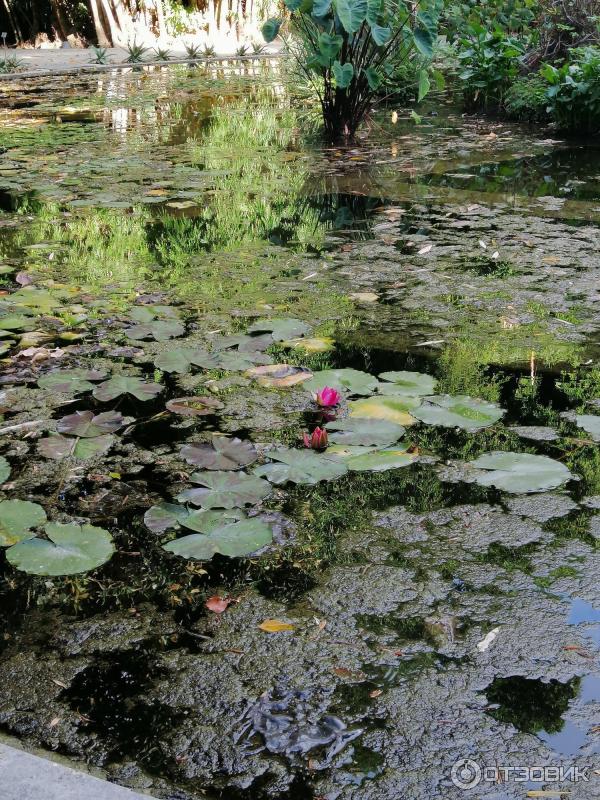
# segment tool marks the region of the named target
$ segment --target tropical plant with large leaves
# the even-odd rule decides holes
[[[292,36],[288,43],[288,49],[319,99],[327,138],[333,141],[353,137],[383,83],[416,52],[430,61],[433,55],[439,18],[443,5],[443,0],[419,0],[411,5],[399,0],[283,0],[291,13]],[[267,42],[273,41],[280,32],[282,19],[268,19],[261,30]],[[429,91],[428,73],[425,68],[419,75],[419,100]]]

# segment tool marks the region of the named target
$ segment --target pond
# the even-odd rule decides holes
[[[160,798],[303,798],[337,800],[523,797],[526,791],[569,789],[576,798],[598,797],[591,770],[600,752],[599,693],[600,386],[599,349],[600,149],[537,130],[462,114],[450,98],[427,107],[419,123],[400,110],[379,109],[354,147],[322,147],[315,131],[315,112],[280,63],[257,62],[200,68],[168,67],[5,83],[0,118],[0,343],[2,351],[0,445],[0,735],[98,768],[110,780]],[[455,765],[466,758],[488,768],[548,765],[590,767],[590,781],[504,782],[485,777],[465,789]]]

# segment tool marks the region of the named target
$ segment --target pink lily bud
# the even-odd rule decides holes
[[[326,386],[316,394],[316,401],[319,406],[324,407],[333,407],[339,405],[341,398],[340,393],[334,388]]]
[[[317,427],[310,436],[306,431],[303,435],[304,446],[311,449],[317,450],[321,450],[326,448],[328,444],[328,438],[327,431],[318,427]]]

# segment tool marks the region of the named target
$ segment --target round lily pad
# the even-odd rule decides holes
[[[114,443],[115,437],[109,434],[88,438],[82,438],[66,437],[59,434],[51,434],[50,436],[39,440],[37,449],[39,453],[47,458],[59,460],[64,458],[71,457],[81,460],[85,460],[106,453]]]
[[[456,427],[471,431],[479,430],[490,426],[497,422],[505,413],[497,404],[463,395],[439,395],[437,396],[427,397],[421,406],[413,412],[414,416],[424,423],[446,427]]]
[[[154,362],[155,366],[163,372],[185,374],[190,370],[192,365],[197,366],[201,366],[211,360],[210,354],[205,350],[199,348],[183,347],[172,347],[161,352],[156,358]]]
[[[373,446],[382,447],[392,444],[400,439],[405,431],[405,427],[386,420],[355,417],[351,417],[330,422],[326,425],[329,442],[336,444],[359,446]]]
[[[265,332],[270,333],[275,341],[280,341],[302,336],[310,331],[309,325],[297,319],[275,318],[258,321],[248,328],[248,333],[261,333]]]
[[[412,411],[419,406],[422,398],[417,398],[406,395],[397,396],[375,396],[351,402],[349,406],[350,418],[365,418],[389,421],[402,426],[409,426],[416,423]]]
[[[257,519],[247,519],[212,530],[209,534],[194,534],[177,539],[164,545],[164,549],[183,558],[200,560],[204,561],[209,560],[217,553],[231,557],[239,557],[248,555],[271,543],[273,534],[269,526]]]
[[[252,463],[258,458],[258,454],[251,442],[243,441],[238,438],[234,438],[218,435],[213,435],[211,444],[187,445],[183,446],[180,451],[180,456],[189,463],[211,470],[237,470]]]
[[[0,547],[8,547],[33,536],[32,529],[43,525],[47,518],[44,509],[37,503],[15,499],[0,501]]]
[[[406,371],[389,371],[379,375],[380,380],[387,382],[378,387],[379,392],[383,394],[405,394],[411,396],[420,396],[433,394],[437,381],[431,376],[425,373]]]
[[[49,523],[44,527],[48,539],[31,538],[22,541],[7,550],[6,555],[8,561],[16,568],[30,574],[46,576],[57,576],[79,574],[95,569],[108,561],[115,551],[111,535],[106,530],[89,525]]]
[[[182,526],[199,533],[208,534],[215,530],[231,523],[245,518],[244,512],[240,509],[229,509],[225,510],[200,510],[192,511],[181,522]]]
[[[313,485],[323,480],[330,480],[343,476],[347,471],[347,466],[341,461],[335,460],[309,450],[296,450],[283,448],[267,453],[272,462],[255,468],[254,474],[264,478],[277,485],[282,485],[288,482],[292,483]]]
[[[176,497],[181,502],[190,502],[206,509],[219,508],[229,509],[249,505],[254,505],[269,495],[272,489],[269,483],[258,477],[240,473],[221,471],[194,473],[191,477],[192,482],[200,484],[203,488],[194,488],[185,490]]]
[[[353,369],[329,369],[316,372],[312,378],[304,384],[304,388],[316,393],[320,391],[327,386],[350,395],[369,395],[376,390],[378,383],[377,379],[368,373]]]
[[[96,370],[88,370],[81,368],[77,368],[69,370],[58,370],[46,374],[38,380],[38,386],[44,389],[62,393],[77,394],[94,389],[93,381],[99,381],[104,379],[108,373]]]
[[[129,394],[141,401],[146,401],[154,399],[163,389],[163,385],[156,383],[148,383],[137,377],[122,375],[116,375],[95,387],[93,393],[94,397],[101,402],[107,402],[113,400],[122,395]]]
[[[504,491],[518,494],[522,494],[546,491],[562,485],[574,477],[567,467],[560,462],[545,456],[523,453],[503,452],[498,451],[485,454],[473,461],[469,462],[469,466],[483,471],[475,475],[475,481],[482,486],[491,486]]]
[[[163,533],[169,529],[178,528],[184,519],[191,513],[185,506],[171,503],[163,502],[148,509],[144,516],[144,524],[153,532],[159,534]]]
[[[351,471],[371,471],[376,472],[405,467],[410,465],[416,461],[417,455],[407,452],[408,446],[398,446],[394,448],[379,450],[365,454],[352,456],[346,460],[347,467]]]
[[[125,330],[125,335],[134,341],[148,339],[153,339],[157,341],[164,341],[181,336],[185,333],[185,328],[181,323],[175,320],[155,320],[148,323],[135,325]]]
[[[314,374],[304,367],[278,363],[280,364],[267,365],[252,367],[246,371],[245,375],[257,381],[260,385],[271,388],[287,388],[309,380]]]
[[[91,411],[87,410],[85,411],[77,411],[58,420],[57,429],[60,433],[86,438],[98,437],[104,434],[113,433],[120,429],[127,421],[120,412],[109,411],[96,415]]]
[[[166,408],[173,413],[185,416],[202,416],[214,414],[219,410],[224,409],[224,404],[214,397],[202,396],[185,397],[173,398],[166,403]]]

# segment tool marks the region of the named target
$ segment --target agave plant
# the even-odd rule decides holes
[[[239,57],[244,57],[248,55],[250,49],[248,45],[244,44],[237,48],[235,55]]]
[[[190,59],[194,60],[200,58],[201,52],[200,45],[193,43],[184,43],[184,48],[187,55]]]
[[[19,70],[21,66],[22,62],[15,56],[6,56],[0,60],[0,74],[7,74],[15,72]]]
[[[144,56],[149,49],[143,45],[139,44],[138,45],[135,39],[133,43],[128,43],[127,48],[128,56],[125,63],[130,63],[134,64],[143,62]]]
[[[167,48],[162,48],[158,47],[153,49],[156,56],[156,60],[165,62],[170,60],[171,51]]]
[[[419,0],[410,6],[398,0],[284,0],[291,14],[292,35],[286,46],[319,99],[327,138],[332,141],[353,137],[385,79],[391,76],[398,67],[407,62],[415,50],[428,59],[432,58],[437,35],[438,22],[443,6],[443,0]],[[271,18],[263,25],[262,32],[266,41],[271,42],[279,35],[282,19]],[[419,100],[430,90],[427,70],[423,70],[419,76]]]
[[[94,45],[92,48],[94,54],[94,58],[92,59],[92,63],[97,64],[103,65],[108,63],[108,53],[106,48],[99,47]]]
[[[216,51],[214,46],[212,45],[204,45],[202,52],[203,56],[206,58],[214,57],[216,55]]]
[[[264,43],[260,42],[252,42],[252,50],[254,55],[260,55],[264,53],[266,49]]]

